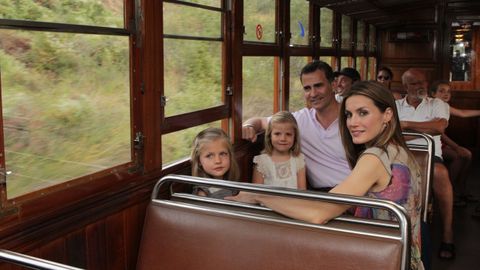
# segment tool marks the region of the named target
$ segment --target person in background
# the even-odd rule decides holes
[[[300,74],[300,79],[303,86],[303,94],[308,107],[292,113],[296,120],[300,131],[301,152],[305,157],[308,189],[319,191],[327,191],[341,182],[350,172],[350,170],[341,141],[340,137],[338,121],[340,105],[335,99],[334,93],[332,89],[332,83],[334,79],[332,68],[326,63],[322,61],[313,61],[304,66]],[[257,134],[268,127],[269,117],[253,117],[244,122],[242,129],[242,138],[250,141],[255,142],[257,138]]]
[[[412,154],[409,150],[403,138],[394,99],[391,93],[377,82],[356,82],[345,96],[340,109],[339,123],[342,142],[352,171],[348,176],[329,192],[333,193],[362,196],[391,200],[405,207],[410,218],[411,224],[411,256],[410,269],[424,269],[421,259],[420,250],[420,227],[421,199],[420,174],[418,166]],[[316,201],[281,197],[256,193],[240,192],[237,196],[225,198],[231,200],[264,205],[284,215],[316,224],[323,224],[345,212],[350,206]],[[386,210],[364,208],[357,208],[356,215],[362,217],[382,219],[392,219]]]
[[[338,72],[334,72],[334,76],[336,77],[335,94],[335,98],[339,104],[340,103],[341,103],[343,99],[343,95],[351,88],[352,84],[361,79],[360,76],[359,72],[355,69],[353,68],[347,67],[342,69],[342,70]]]
[[[216,128],[208,128],[198,133],[193,142],[191,155],[192,171],[192,176],[217,179],[222,180],[227,180],[238,181],[240,176],[239,168],[233,154],[233,147],[227,134],[222,129]],[[232,192],[229,190],[210,187],[204,187],[198,186],[194,188],[194,194],[202,196],[206,196],[214,198],[221,198],[232,195]]]
[[[454,259],[455,255],[455,249],[453,235],[453,192],[448,170],[443,162],[442,154],[441,141],[440,137],[444,132],[448,124],[448,120],[450,115],[448,105],[441,100],[428,97],[428,90],[426,77],[423,71],[416,69],[408,69],[402,76],[402,83],[407,93],[405,97],[396,101],[397,108],[399,115],[402,129],[408,131],[412,131],[430,134],[434,137],[435,151],[433,181],[433,192],[439,207],[443,228],[442,240],[438,255],[442,259]],[[426,144],[421,138],[410,142],[414,144]]]
[[[291,113],[287,111],[282,111],[273,115],[266,130],[264,143],[265,147],[262,154],[254,157],[253,162],[255,165],[252,182],[255,183],[291,188],[306,189],[306,177],[304,156],[300,151],[300,137],[297,122]]]
[[[386,88],[391,89],[391,83],[393,79],[393,73],[390,68],[384,66],[380,68],[379,69],[376,77],[376,81],[383,84]],[[391,91],[395,99],[401,99],[402,97],[400,93]]]
[[[441,136],[443,157],[448,167],[450,175],[453,185],[455,194],[454,201],[454,206],[465,206],[469,202],[476,202],[479,200],[466,192],[466,182],[472,158],[472,153],[466,148],[461,146],[456,143],[444,133]],[[451,97],[450,85],[448,81],[441,80],[434,82],[430,88],[430,95],[435,98],[438,98],[449,104]],[[450,114],[459,117],[473,117],[480,116],[480,110],[468,110],[458,109],[450,106]]]

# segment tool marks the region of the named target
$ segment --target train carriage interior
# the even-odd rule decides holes
[[[401,97],[407,95],[401,75],[411,67],[423,72],[429,85],[442,79],[450,88],[450,116],[445,134],[468,154],[444,162],[465,165],[464,170],[452,183],[455,192],[466,191],[455,198],[453,213],[455,257],[449,260],[438,258],[442,229],[438,206],[429,183],[423,186],[423,219],[428,227],[429,270],[476,269],[480,252],[480,105],[480,62],[475,59],[480,53],[480,1],[472,0],[67,0],[0,0],[0,269],[310,269],[319,264],[326,269],[408,269],[409,252],[409,217],[396,207],[379,200],[283,189],[269,189],[252,184],[253,159],[263,148],[263,133],[258,134],[258,142],[242,140],[242,125],[253,116],[269,116],[281,110],[296,111],[308,106],[299,76],[303,66],[312,61],[323,60],[335,71],[353,67],[364,81],[375,81],[380,67],[392,70],[385,87]],[[397,217],[395,222],[371,221],[342,216],[324,225],[315,225],[282,216],[263,206],[254,206],[195,196],[191,193],[197,184],[263,193],[387,209]],[[191,176],[192,165],[190,158],[193,138],[207,127],[221,128],[230,137],[240,173],[240,182],[222,184]],[[412,147],[423,170],[422,180],[432,176],[433,150]],[[269,230],[278,238],[266,237],[262,230]],[[261,245],[253,246],[254,239],[260,239]]]

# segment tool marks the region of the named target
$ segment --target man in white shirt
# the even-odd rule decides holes
[[[300,133],[300,139],[302,152],[305,156],[307,177],[310,188],[316,190],[327,191],[345,179],[349,174],[351,170],[348,164],[339,131],[338,119],[340,106],[335,100],[332,84],[334,78],[332,69],[327,63],[320,61],[315,61],[308,64],[302,69],[300,77],[303,86],[305,102],[310,105],[310,108],[305,108],[293,113],[298,125]],[[266,129],[268,124],[269,118],[265,117],[254,117],[246,121],[242,128],[242,138],[252,141],[255,141],[259,132]]]
[[[407,94],[405,98],[396,100],[397,108],[402,129],[426,133],[434,136],[435,148],[433,187],[434,195],[437,200],[443,225],[442,246],[448,246],[453,247],[453,232],[452,228],[453,212],[453,192],[451,183],[449,177],[448,170],[443,163],[440,136],[444,131],[448,125],[449,113],[449,105],[439,99],[427,97],[427,84],[425,74],[421,70],[413,69],[408,69],[402,76],[402,82]],[[439,253],[440,258],[451,259],[454,255],[454,251],[447,250],[442,248]]]

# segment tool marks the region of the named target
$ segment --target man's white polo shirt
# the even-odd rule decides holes
[[[432,98],[428,97],[423,99],[421,103],[416,108],[407,103],[406,97],[402,99],[396,100],[396,104],[399,116],[400,121],[424,122],[431,121],[437,118],[445,118],[448,122],[450,114],[449,109],[449,105],[443,101],[437,98]],[[435,135],[437,136],[433,136],[435,145],[435,156],[442,158],[442,153],[440,135]],[[424,145],[427,143],[422,139],[417,139],[406,142],[412,144],[419,144]]]

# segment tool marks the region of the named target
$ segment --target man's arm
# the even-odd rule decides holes
[[[249,141],[254,142],[256,141],[258,133],[266,129],[268,125],[267,118],[265,117],[254,117],[249,119],[243,123],[242,128],[242,138]]]
[[[446,119],[442,118],[438,118],[430,121],[421,122],[405,121],[400,121],[401,126],[402,130],[409,131],[413,131],[430,134],[431,135],[439,135],[445,132],[445,128],[446,129],[448,125],[448,121]]]

